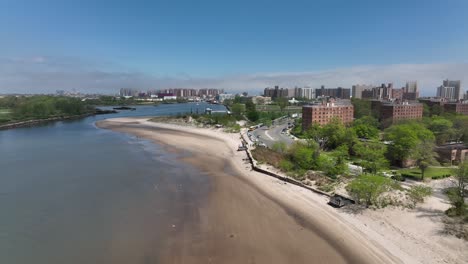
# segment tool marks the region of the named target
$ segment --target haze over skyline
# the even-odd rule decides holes
[[[384,82],[393,82],[397,88],[410,80],[418,80],[423,95],[435,95],[435,91],[445,78],[461,79],[464,91],[468,82],[468,2],[462,0],[438,1],[294,1],[279,3],[267,1],[237,1],[233,2],[215,1],[127,1],[18,1],[7,0],[0,3],[0,34],[5,37],[0,43],[0,93],[32,93],[53,92],[58,89],[75,89],[85,92],[116,93],[121,86],[142,89],[177,87],[199,88],[204,87],[222,88],[227,91],[251,91],[256,94],[266,86],[335,86],[350,87],[354,84],[362,83],[379,85]]]

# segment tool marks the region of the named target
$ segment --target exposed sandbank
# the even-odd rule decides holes
[[[162,261],[166,263],[350,263],[397,263],[401,261],[345,223],[327,206],[324,198],[316,195],[314,204],[301,195],[300,187],[290,185],[250,170],[243,160],[246,156],[244,152],[236,152],[235,149],[240,142],[238,134],[227,134],[210,130],[176,126],[149,122],[142,118],[117,118],[96,123],[98,127],[131,134],[148,139],[177,149],[191,152],[193,154],[183,160],[203,170],[213,179],[214,187],[206,204],[201,205],[196,215],[189,216],[183,227],[177,227],[177,231],[168,241]]]

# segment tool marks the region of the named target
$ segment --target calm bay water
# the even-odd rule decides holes
[[[176,161],[176,154],[166,153],[162,147],[130,136],[96,128],[95,121],[111,117],[165,115],[204,110],[209,105],[183,104],[152,106],[139,106],[136,111],[123,111],[117,114],[92,117],[80,120],[53,123],[38,127],[0,131],[0,263],[155,263],[166,238],[171,236],[172,228],[182,221],[184,213],[205,197],[209,189],[209,181],[198,170]],[[216,110],[222,110],[223,106],[210,106]]]

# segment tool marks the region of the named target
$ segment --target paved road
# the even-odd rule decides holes
[[[293,122],[295,121],[291,119],[284,119],[279,122],[277,122],[269,128],[262,127],[251,132],[254,136],[258,138],[259,142],[261,142],[265,143],[268,147],[272,147],[274,143],[281,141],[285,142],[288,146],[292,144],[294,140],[289,134],[285,133],[286,134],[281,134],[282,130],[288,127],[288,122],[294,123]]]

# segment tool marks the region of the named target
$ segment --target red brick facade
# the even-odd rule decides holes
[[[328,124],[335,116],[345,124],[347,124],[353,121],[354,110],[353,105],[349,104],[338,104],[329,103],[321,105],[311,105],[303,106],[302,110],[303,130],[307,130],[313,123],[317,123],[321,125]]]
[[[371,105],[372,106],[372,110],[378,113],[379,119],[382,123],[385,128],[401,120],[410,119],[421,119],[423,114],[423,105],[419,103],[406,103],[408,102],[401,103],[385,102],[377,101],[373,101]]]

